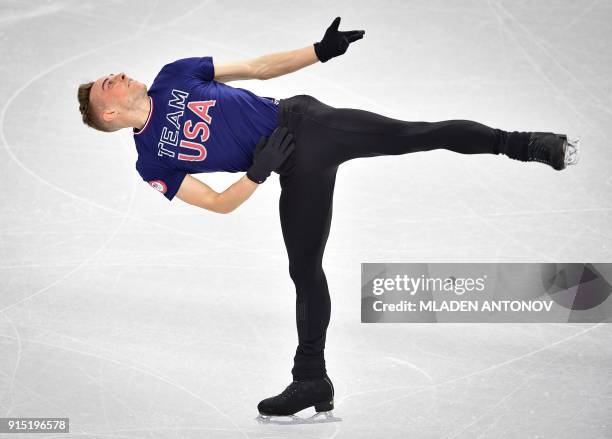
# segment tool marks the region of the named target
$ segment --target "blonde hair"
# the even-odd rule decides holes
[[[105,132],[112,132],[118,130],[114,126],[103,121],[92,107],[90,99],[91,90],[95,82],[89,82],[79,85],[78,90],[78,96],[79,108],[82,118],[83,123],[88,126],[97,130]]]

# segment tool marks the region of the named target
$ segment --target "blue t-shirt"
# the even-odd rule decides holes
[[[144,180],[170,200],[175,196],[186,174],[221,171],[232,172],[246,171],[252,163],[253,151],[261,136],[269,137],[277,125],[278,100],[270,97],[260,97],[245,89],[232,87],[214,80],[214,65],[210,56],[181,59],[166,65],[160,70],[148,92],[151,103],[151,110],[144,126],[140,131],[134,130],[134,138],[138,155],[136,169]]]

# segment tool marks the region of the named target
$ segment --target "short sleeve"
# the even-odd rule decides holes
[[[149,184],[154,189],[160,192],[170,201],[172,200],[178,191],[187,173],[183,171],[152,164],[143,164],[137,161],[136,168],[143,180]]]
[[[203,81],[213,81],[215,74],[213,60],[212,56],[207,56],[203,57],[193,57],[180,59],[164,66],[164,69],[168,70],[175,74],[184,74],[193,76]]]

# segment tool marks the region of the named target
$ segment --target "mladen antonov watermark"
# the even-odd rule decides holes
[[[362,322],[577,322],[599,322],[609,320],[612,315],[612,301],[609,297],[612,290],[612,264],[606,263],[591,264],[579,263],[563,264],[539,263],[362,263]]]

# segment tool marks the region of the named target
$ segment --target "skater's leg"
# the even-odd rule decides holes
[[[263,417],[292,415],[306,408],[314,406],[316,411],[329,413],[333,408],[334,391],[332,382],[327,375],[324,356],[325,339],[330,317],[330,299],[327,282],[322,266],[323,255],[331,224],[333,196],[337,168],[314,170],[304,165],[305,161],[299,160],[295,171],[288,175],[281,175],[281,192],[279,208],[283,236],[289,259],[289,270],[296,289],[296,319],[299,342],[294,359],[294,366],[292,370],[293,382],[279,395],[262,400],[258,405],[258,410]]]
[[[322,265],[323,254],[330,230],[334,187],[337,167],[306,174],[298,172],[280,179],[282,189],[279,202],[280,218],[283,236],[289,259],[289,271],[296,288],[296,318],[299,343],[295,356],[292,372],[294,379],[301,379],[325,376],[326,371],[324,356],[325,337],[330,317],[330,299],[326,277]]]
[[[334,108],[311,97],[311,101],[302,120],[302,131],[307,133],[309,142],[314,150],[310,156],[318,161],[321,166],[336,166],[343,162],[354,158],[387,155],[396,155],[436,149],[445,149],[464,154],[505,154],[513,158],[526,159],[529,132],[508,132],[490,127],[475,121],[458,119],[433,122],[410,122],[388,117],[365,110],[346,108]]]

